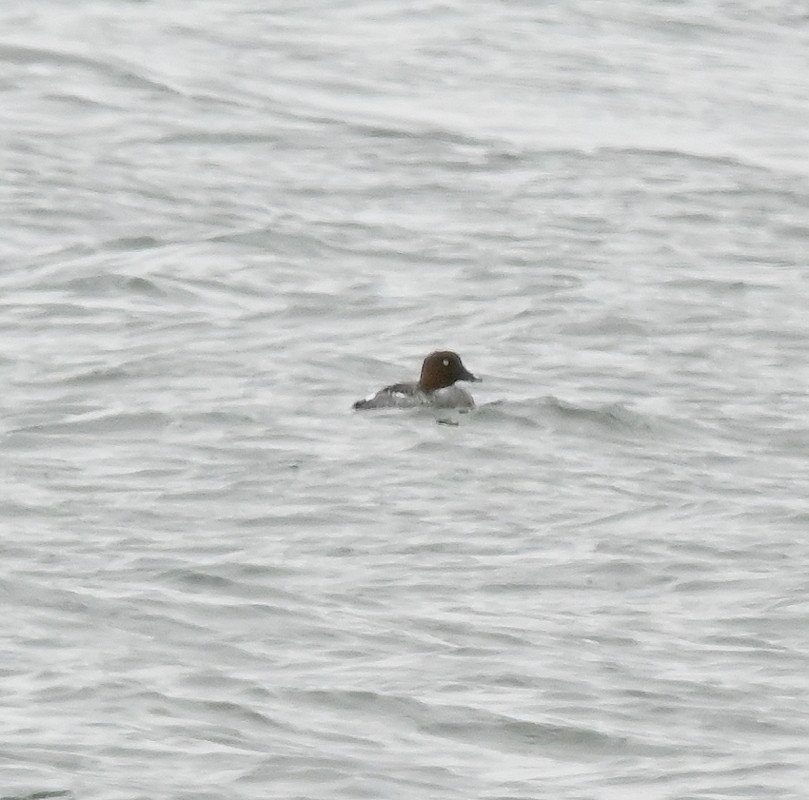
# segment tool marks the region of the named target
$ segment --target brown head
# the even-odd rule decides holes
[[[419,389],[424,392],[430,392],[453,385],[456,381],[461,380],[476,382],[480,380],[466,369],[457,353],[450,351],[436,351],[427,356],[424,360],[418,385]]]

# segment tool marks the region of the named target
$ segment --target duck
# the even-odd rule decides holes
[[[355,402],[352,407],[355,411],[386,408],[412,408],[421,407],[470,409],[476,406],[470,391],[455,384],[459,381],[476,382],[482,380],[467,369],[456,352],[448,350],[437,350],[426,356],[423,361],[420,376],[417,382],[397,383],[383,388],[367,398]]]

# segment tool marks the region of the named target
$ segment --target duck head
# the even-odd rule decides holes
[[[424,392],[432,392],[442,388],[451,386],[458,380],[477,382],[481,380],[466,369],[457,353],[450,351],[435,351],[427,356],[424,360],[418,385],[419,389]]]

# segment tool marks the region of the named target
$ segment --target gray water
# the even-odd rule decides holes
[[[800,2],[460,2],[62,2],[39,0],[0,11],[2,206],[0,233],[2,621],[0,625],[0,796],[7,800],[175,798],[637,799],[806,798],[809,781],[809,365],[809,16]],[[415,378],[424,354],[454,348],[485,382],[472,386],[479,408],[445,420],[428,411],[351,412],[351,402],[388,383]]]

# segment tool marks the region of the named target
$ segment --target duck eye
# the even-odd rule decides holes
[[[445,367],[448,367],[449,365],[449,360],[447,359],[443,359],[443,362],[442,362]]]

